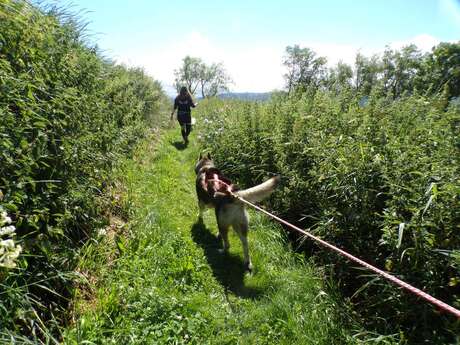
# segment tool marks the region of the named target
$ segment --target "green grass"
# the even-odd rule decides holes
[[[75,324],[64,333],[64,342],[68,344],[326,344],[356,344],[366,340],[373,343],[391,343],[391,338],[375,338],[346,316],[347,309],[334,295],[334,289],[330,288],[320,270],[292,251],[283,231],[260,214],[250,212],[251,220],[249,240],[254,269],[251,275],[244,272],[241,245],[238,238],[232,233],[230,239],[231,246],[229,255],[221,255],[218,251],[220,245],[216,239],[217,229],[212,209],[207,212],[202,223],[198,223],[198,210],[195,193],[193,167],[200,150],[193,132],[190,146],[184,149],[180,142],[179,129],[165,131],[160,142],[153,144],[148,142],[137,151],[136,159],[127,162],[120,173],[125,188],[121,198],[130,220],[116,237],[111,248],[106,237],[88,243],[79,270],[90,278],[75,301]]]

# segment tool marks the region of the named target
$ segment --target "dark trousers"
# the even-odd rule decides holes
[[[181,127],[181,132],[184,139],[185,141],[192,129],[191,120],[191,113],[186,111],[182,111],[178,110],[178,120]]]
[[[181,127],[181,133],[183,138],[186,139],[190,133],[192,129],[192,125],[189,123],[180,123]]]

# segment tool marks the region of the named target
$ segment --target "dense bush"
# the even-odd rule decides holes
[[[285,217],[309,229],[313,233],[455,306],[460,308],[460,250],[459,160],[460,110],[453,105],[446,110],[443,96],[431,97],[414,96],[398,99],[370,96],[366,106],[360,106],[358,98],[348,94],[319,91],[313,96],[306,93],[289,98],[277,97],[267,103],[251,103],[210,100],[201,104],[200,116],[204,125],[200,136],[205,146],[213,153],[218,165],[231,177],[246,186],[259,182],[269,175],[280,174],[285,182],[274,195],[270,207]],[[307,242],[304,248],[309,254],[313,252],[326,264],[367,321],[372,320],[374,327],[381,332],[399,333],[402,343],[406,338],[415,343],[424,341],[442,343],[452,340],[459,327],[454,317],[441,314],[432,307],[375,276],[338,257]]]
[[[104,58],[97,50],[84,42],[82,26],[72,15],[37,9],[24,1],[0,0],[0,204],[16,228],[15,242],[22,250],[15,269],[0,268],[0,339],[8,334],[43,337],[63,321],[63,312],[72,288],[74,266],[79,244],[90,236],[94,228],[101,224],[100,211],[95,200],[96,195],[103,193],[117,158],[128,153],[148,127],[158,122],[157,111],[164,96],[159,84],[148,77],[140,70],[118,66]]]

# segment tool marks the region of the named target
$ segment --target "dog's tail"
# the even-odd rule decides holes
[[[257,202],[262,200],[268,197],[273,192],[280,181],[280,176],[275,176],[264,182],[256,186],[252,187],[248,189],[237,191],[235,194],[244,199],[250,202]]]

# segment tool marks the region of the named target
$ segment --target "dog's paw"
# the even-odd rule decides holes
[[[253,267],[251,262],[248,262],[244,263],[245,272],[246,270],[247,272],[252,273],[253,271]]]

